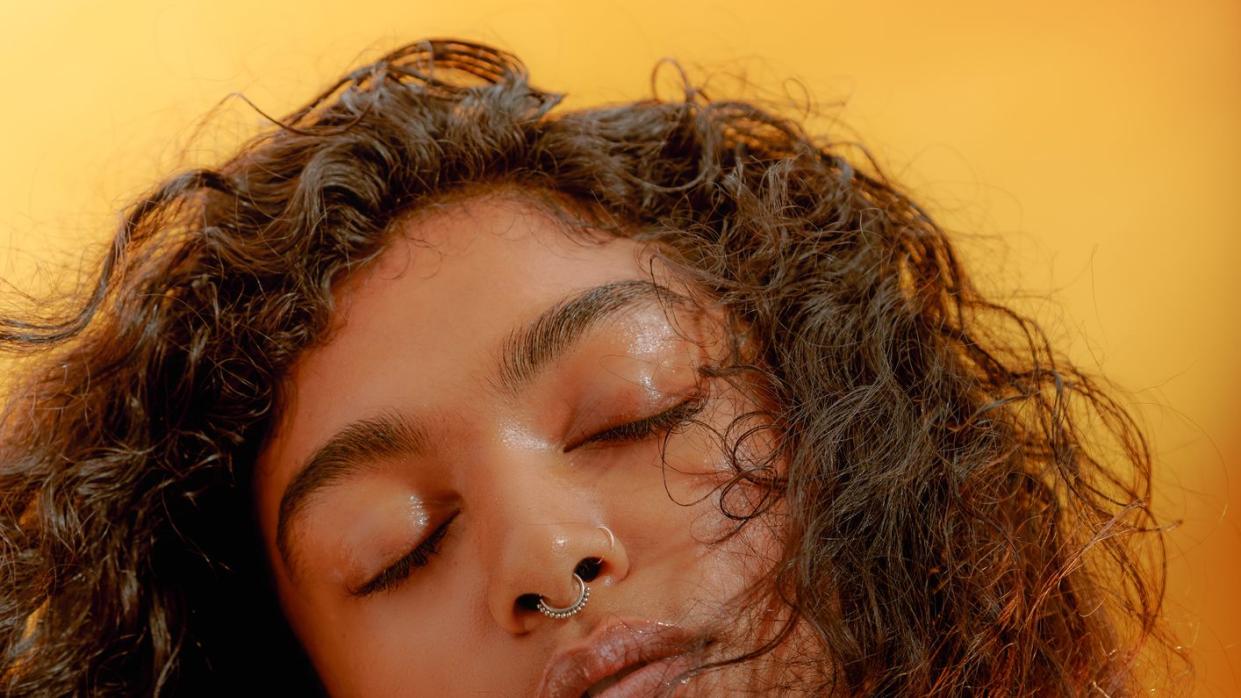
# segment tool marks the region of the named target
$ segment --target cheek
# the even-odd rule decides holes
[[[750,399],[728,384],[716,381],[724,386],[714,398],[710,407],[690,426],[669,439],[663,480],[674,499],[681,502],[711,500],[719,513],[725,511],[732,524],[732,517],[749,518],[774,505],[786,470],[784,462],[777,450],[779,446],[778,433],[769,413],[757,408]]]
[[[613,489],[622,503],[617,513],[641,527],[641,539],[649,543],[644,562],[667,569],[667,585],[684,587],[684,593],[717,603],[740,591],[746,582],[769,570],[777,562],[782,551],[784,506],[772,478],[783,469],[778,459],[770,456],[774,443],[769,429],[753,430],[754,422],[746,417],[725,432],[736,411],[727,408],[713,417],[699,417],[712,427],[694,426],[668,440],[665,463],[659,463],[658,445],[653,446],[652,467],[641,478],[642,486],[625,493]],[[736,452],[737,463],[731,459],[737,435],[750,432]],[[738,477],[738,470],[758,469],[753,478]],[[739,526],[741,532],[730,536]]]
[[[667,490],[679,504],[694,504],[680,508],[692,520],[684,529],[694,541],[701,559],[702,584],[718,601],[741,591],[745,584],[770,571],[781,559],[787,534],[786,504],[782,482],[787,470],[785,461],[778,452],[778,432],[770,420],[770,415],[757,409],[753,403],[730,387],[713,415],[701,417],[711,428],[696,426],[668,448]]]
[[[460,685],[460,677],[452,672],[471,653],[457,643],[443,640],[462,636],[462,610],[477,602],[477,590],[445,580],[435,580],[440,583],[425,585],[433,600],[413,589],[407,589],[381,603],[360,604],[348,613],[336,613],[330,606],[302,604],[291,610],[300,626],[310,629],[299,635],[316,670],[333,698],[399,696],[410,695],[414,687]],[[502,660],[506,655],[495,652],[493,659]],[[501,666],[492,668],[502,676]]]

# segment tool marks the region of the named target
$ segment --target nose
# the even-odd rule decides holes
[[[541,624],[567,622],[543,615],[538,608],[540,597],[547,606],[562,608],[572,606],[579,597],[580,588],[574,573],[590,586],[590,596],[579,617],[610,603],[604,592],[628,575],[629,561],[623,539],[614,526],[604,522],[602,508],[589,503],[595,497],[584,497],[561,478],[557,482],[527,474],[505,478],[506,489],[500,497],[491,498],[487,514],[495,557],[486,588],[488,608],[497,625],[515,635],[529,633]]]
[[[628,560],[620,540],[613,548],[609,546],[610,537],[602,528],[585,523],[575,524],[529,524],[513,530],[509,546],[514,553],[497,573],[489,598],[490,611],[498,624],[510,633],[519,634],[529,632],[543,622],[559,622],[543,615],[539,608],[539,601],[553,608],[572,607],[581,596],[582,589],[574,574],[591,588],[591,600],[596,608],[609,602],[597,592],[613,585],[628,573]]]

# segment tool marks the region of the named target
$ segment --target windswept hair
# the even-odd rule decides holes
[[[876,166],[857,167],[797,122],[751,102],[712,100],[686,80],[682,97],[558,111],[563,95],[534,88],[516,56],[473,42],[436,38],[408,44],[349,74],[216,167],[179,171],[127,207],[92,290],[62,316],[0,318],[0,347],[27,357],[4,402],[0,437],[0,693],[6,696],[229,694],[238,691],[309,695],[323,690],[278,608],[252,511],[251,471],[280,406],[279,386],[294,359],[326,337],[336,284],[380,255],[403,214],[481,186],[552,192],[610,234],[651,241],[743,328],[759,354],[739,369],[763,375],[787,476],[736,463],[737,479],[761,484],[786,505],[791,535],[768,581],[821,648],[822,695],[1133,695],[1170,644],[1159,618],[1164,582],[1163,531],[1150,510],[1151,455],[1140,428],[1110,392],[1055,352],[1036,322],[982,296],[963,271],[947,233]],[[743,521],[759,512],[725,512]]]

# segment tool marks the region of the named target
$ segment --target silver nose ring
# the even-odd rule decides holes
[[[580,588],[577,600],[568,607],[558,608],[547,605],[541,594],[538,603],[538,610],[546,616],[556,619],[561,619],[569,617],[579,612],[586,605],[590,592],[589,588],[582,578],[575,572],[573,576]]]

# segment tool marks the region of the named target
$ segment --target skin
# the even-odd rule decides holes
[[[699,385],[712,386],[706,409],[696,417],[720,431],[751,402],[724,380],[701,381],[695,369],[723,351],[717,314],[665,310],[650,302],[596,327],[513,398],[493,389],[498,352],[509,332],[573,293],[607,282],[646,279],[685,292],[639,242],[623,239],[586,244],[519,197],[484,194],[408,220],[378,261],[337,286],[338,312],[330,340],[304,354],[288,377],[283,413],[255,469],[256,506],[283,610],[332,696],[396,696],[435,686],[437,695],[532,696],[549,657],[610,618],[646,618],[720,632],[739,623],[728,603],[775,553],[775,528],[753,525],[720,546],[708,543],[731,525],[719,511],[719,476],[729,470],[716,435],[696,426],[675,430],[667,440],[667,469],[659,461],[661,434],[636,442],[575,445],[595,434],[672,408]],[[313,451],[351,420],[396,410],[424,423],[435,445],[425,456],[390,459],[317,495],[306,505],[292,535],[297,571],[286,567],[275,544],[278,506],[288,484]],[[390,590],[359,598],[349,593],[418,545],[455,512],[436,554]],[[552,605],[567,606],[576,596],[573,567],[590,556],[604,558],[585,609],[567,620],[551,619],[518,603],[523,594],[543,594]],[[695,678],[684,692],[711,691],[727,680],[727,671]],[[615,533],[614,548],[599,524]]]

